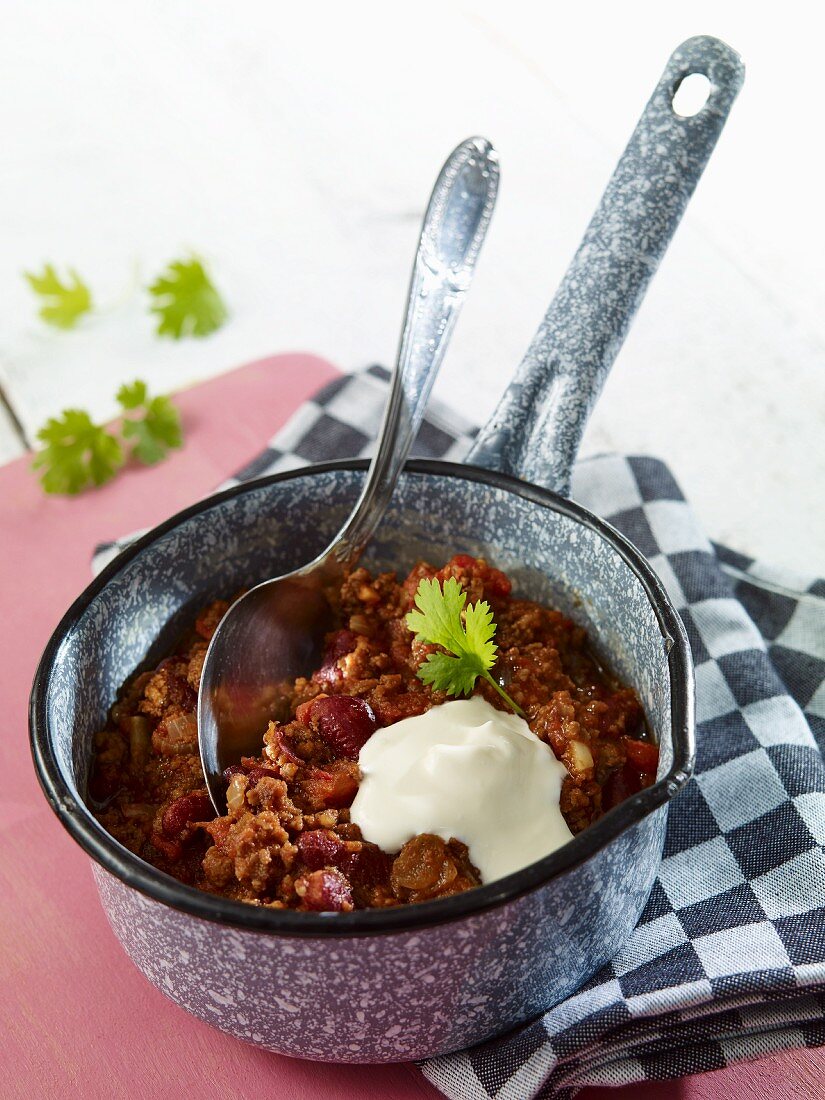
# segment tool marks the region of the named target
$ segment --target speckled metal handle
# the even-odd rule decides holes
[[[571,472],[586,422],[648,285],[668,245],[719,136],[744,77],[744,65],[734,50],[715,38],[702,36],[688,39],[673,54],[619,162],[581,244],[513,380],[466,459],[472,464],[509,473],[567,495]],[[706,105],[693,117],[677,116],[672,106],[673,96],[683,78],[692,73],[703,73],[711,83]]]

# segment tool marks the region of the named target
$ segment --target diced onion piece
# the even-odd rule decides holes
[[[124,803],[121,808],[124,817],[128,820],[142,822],[151,822],[155,815],[157,810],[157,806],[152,804],[136,803]]]
[[[247,777],[242,773],[233,775],[227,789],[227,804],[230,814],[234,814],[239,812],[243,809],[245,792],[247,785]]]
[[[195,714],[190,712],[185,714],[165,719],[165,724],[170,740],[174,741],[185,742],[197,740],[197,720]]]
[[[349,628],[353,633],[361,635],[369,635],[370,631],[370,625],[366,617],[358,613],[351,615],[349,622]]]
[[[568,744],[568,751],[571,770],[577,775],[581,775],[594,768],[594,762],[592,754],[588,745],[581,741],[575,740],[571,740]]]
[[[196,751],[198,737],[197,720],[193,711],[186,713],[164,718],[157,725],[152,736],[152,744],[157,752],[166,756],[172,756],[184,754]]]

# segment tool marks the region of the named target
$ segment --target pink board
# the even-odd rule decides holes
[[[9,1098],[108,1098],[185,1097],[284,1100],[380,1097],[384,1100],[408,1100],[439,1095],[413,1066],[352,1067],[303,1062],[272,1055],[242,1044],[195,1020],[152,988],[133,967],[113,937],[98,901],[86,857],[59,825],[42,796],[31,765],[26,728],[28,695],[37,660],[61,614],[88,582],[91,550],[96,543],[158,522],[201,497],[256,454],[297,406],[337,373],[331,365],[311,355],[290,354],[257,362],[177,395],[186,430],[186,446],[158,468],[129,470],[108,485],[72,500],[45,497],[23,458],[0,469],[0,696],[4,724],[0,742],[0,1022],[3,1067],[0,1094]],[[802,1052],[674,1083],[581,1093],[584,1100],[643,1100],[821,1096],[825,1059],[820,1053]]]

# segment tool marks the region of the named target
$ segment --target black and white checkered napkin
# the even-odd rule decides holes
[[[795,576],[708,543],[666,466],[655,459],[612,455],[581,461],[574,472],[572,496],[616,526],[650,559],[685,621],[696,664],[698,740],[696,776],[671,806],[663,864],[640,923],[619,954],[574,995],[537,1020],[477,1048],[424,1063],[423,1074],[450,1098],[489,1098],[569,1097],[585,1085],[614,1085],[679,1077],[790,1048],[825,1045],[825,581]],[[376,367],[332,382],[294,415],[262,454],[222,487],[326,458],[368,454],[385,403],[387,371]],[[476,431],[434,402],[413,452],[421,456],[461,459]],[[129,541],[100,547],[94,563],[98,568]]]

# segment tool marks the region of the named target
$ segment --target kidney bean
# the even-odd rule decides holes
[[[345,866],[346,873],[352,882],[361,886],[374,886],[388,883],[393,862],[392,857],[383,852],[378,846],[364,842],[359,850],[349,853]]]
[[[337,866],[343,862],[346,850],[346,843],[333,833],[327,830],[317,829],[301,833],[297,839],[297,845],[300,857],[310,870],[318,870],[324,867]]]
[[[350,696],[340,695],[319,697],[314,701],[310,713],[310,721],[334,751],[340,755],[352,759],[357,759],[360,750],[379,726],[375,714],[370,706],[365,700]]]
[[[215,815],[214,809],[208,795],[204,793],[190,793],[175,800],[165,811],[162,818],[162,828],[164,836],[170,840],[178,840],[191,822],[209,821],[213,819]]]
[[[314,911],[352,911],[354,904],[350,884],[340,871],[324,869],[314,871],[306,878],[306,890],[303,900],[307,908]]]
[[[275,740],[278,747],[279,754],[289,763],[293,763],[297,765],[306,762],[295,751],[291,742],[281,729],[277,729],[275,736]]]
[[[351,882],[362,886],[377,885],[388,881],[393,859],[375,845],[365,842],[355,842],[349,845],[334,833],[328,830],[310,830],[299,835],[296,843],[302,860],[311,871],[327,867],[335,867],[343,871]]]
[[[313,676],[314,681],[323,684],[331,684],[338,680],[342,679],[342,673],[338,666],[338,661],[354,650],[357,643],[357,635],[350,630],[342,629],[334,634],[330,639],[325,650],[321,666]]]

